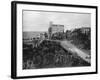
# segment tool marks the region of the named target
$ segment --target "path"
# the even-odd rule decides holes
[[[84,60],[89,63],[91,63],[90,55],[86,53],[79,49],[68,41],[67,40],[65,41],[61,41],[61,45],[64,49],[69,50],[73,53],[75,53],[79,56]]]

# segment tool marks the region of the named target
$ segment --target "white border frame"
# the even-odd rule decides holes
[[[16,25],[17,29],[17,54],[16,52],[17,56],[17,75],[18,77],[22,76],[26,77],[24,76],[32,76],[45,75],[62,74],[77,73],[93,72],[97,71],[96,70],[96,42],[95,44],[96,40],[96,31],[95,33],[96,29],[96,9],[92,8],[84,8],[78,7],[80,8],[76,7],[69,7],[53,6],[39,5],[21,4],[17,4],[17,27]],[[89,67],[73,67],[67,68],[69,67],[65,68],[60,68],[44,69],[39,69],[23,70],[22,67],[22,10],[24,9],[34,10],[38,10],[53,11],[57,11],[72,12],[76,12],[87,13],[91,13],[91,36],[92,34],[91,39],[91,66]]]

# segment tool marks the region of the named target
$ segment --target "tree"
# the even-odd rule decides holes
[[[44,33],[44,34],[44,35],[47,40],[48,36],[47,32]]]

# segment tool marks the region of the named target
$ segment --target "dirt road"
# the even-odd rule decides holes
[[[69,50],[74,54],[75,53],[79,56],[84,60],[89,63],[91,63],[91,60],[90,55],[77,48],[77,47],[70,43],[69,41],[65,40],[66,41],[61,41],[61,45],[64,49]]]

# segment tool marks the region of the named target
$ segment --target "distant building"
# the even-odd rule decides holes
[[[64,25],[56,24],[52,24],[54,23],[50,22],[50,26],[48,30],[48,34],[49,38],[53,35],[52,34],[59,32],[64,32]]]
[[[82,29],[81,27],[81,32],[85,34],[88,34],[90,32],[91,28],[87,27],[83,27]]]

